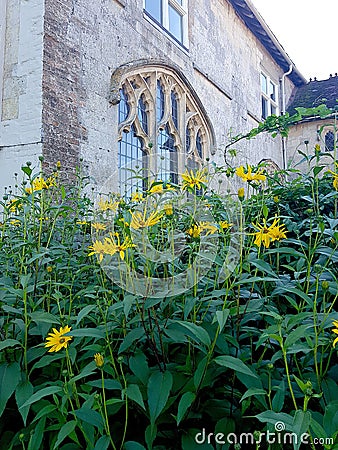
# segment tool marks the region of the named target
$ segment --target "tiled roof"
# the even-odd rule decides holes
[[[293,69],[289,77],[296,86],[300,86],[304,84],[306,80],[293,63],[283,48],[262,17],[251,2],[250,0],[228,0],[231,4],[241,19],[266,49],[279,66],[286,72],[288,71],[292,63]]]
[[[296,113],[295,107],[300,107],[309,108],[318,106],[324,103],[329,108],[338,108],[338,76],[336,74],[325,80],[316,80],[318,79],[311,80],[306,84],[297,89],[287,109],[290,114]]]

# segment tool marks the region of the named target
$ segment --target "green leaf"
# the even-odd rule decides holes
[[[197,390],[198,390],[201,383],[205,374],[206,369],[208,362],[208,357],[205,357],[199,362],[196,370],[194,374],[194,385],[196,389]]]
[[[135,341],[139,340],[139,338],[144,336],[145,334],[144,329],[140,327],[141,328],[136,328],[130,331],[125,337],[121,344],[119,349],[119,353],[121,353],[128,349],[131,345],[135,343]]]
[[[36,311],[29,314],[29,315],[34,322],[39,323],[39,322],[51,324],[51,323],[55,323],[59,324],[61,323],[59,319],[59,318],[54,315],[47,312],[41,311]]]
[[[148,380],[149,376],[149,368],[147,362],[146,355],[145,357],[144,353],[139,352],[129,358],[129,366],[132,371],[137,378],[145,385],[147,385]]]
[[[293,430],[293,420],[294,418],[290,415],[285,413],[277,412],[279,413],[269,410],[255,416],[258,420],[264,423],[270,423],[274,425],[278,422],[283,422],[284,425],[286,430],[291,431]]]
[[[104,425],[102,417],[99,413],[87,407],[81,407],[83,408],[74,411],[75,415],[80,419],[92,425],[102,431]]]
[[[290,333],[287,337],[284,344],[284,348],[287,349],[306,335],[308,329],[314,326],[310,324],[308,325],[302,325],[297,328]]]
[[[223,329],[228,318],[230,311],[229,309],[223,309],[225,310],[217,311],[216,312],[216,318],[220,328],[220,331],[221,333]]]
[[[101,436],[99,440],[97,442],[93,450],[107,450],[109,446],[110,442],[109,436],[103,435],[105,436]]]
[[[145,447],[137,442],[133,441],[129,441],[125,443],[125,450],[146,450]]]
[[[82,369],[81,373],[74,377],[70,379],[71,382],[75,382],[96,372],[96,366],[95,361],[92,361],[88,364]]]
[[[0,350],[3,350],[4,348],[16,346],[18,345],[18,346],[22,347],[22,345],[18,340],[12,339],[5,339],[5,340],[0,342]]]
[[[57,436],[57,439],[54,445],[53,449],[57,448],[64,440],[67,436],[73,432],[77,424],[78,423],[74,420],[67,422],[61,427],[61,428]]]
[[[141,406],[144,410],[146,409],[144,404],[143,399],[139,386],[136,384],[131,384],[127,387],[126,392],[127,396]]]
[[[300,436],[308,431],[311,420],[311,414],[309,411],[297,410],[294,417],[292,428],[292,432],[294,433],[298,436]],[[299,442],[295,443],[294,441],[294,449],[298,450],[301,444],[301,443],[300,439]]]
[[[68,333],[65,335],[70,335],[74,337],[90,337],[101,338],[105,338],[105,332],[103,329],[93,328],[82,328],[84,329],[80,329],[72,330]]]
[[[22,382],[17,385],[15,393],[16,401],[18,408],[23,420],[25,427],[28,413],[30,408],[30,406],[23,408],[22,409],[22,405],[32,396],[33,392],[33,385],[28,381],[24,381],[26,382]]]
[[[313,168],[313,172],[315,177],[323,170],[325,166],[316,166]]]
[[[30,167],[26,166],[21,166],[21,169],[29,178],[32,173],[32,169]]]
[[[42,389],[34,393],[21,407],[21,408],[25,408],[27,406],[32,404],[49,395],[51,395],[62,392],[62,388],[59,386],[51,386]]]
[[[148,384],[148,401],[150,417],[152,427],[160,414],[163,410],[168,400],[169,394],[172,387],[173,379],[172,374],[168,371],[164,372],[156,371],[150,376]]]
[[[173,323],[177,324],[187,329],[189,333],[189,336],[196,338],[196,339],[204,344],[208,347],[211,343],[209,335],[205,329],[200,326],[196,325],[196,324],[184,321],[174,321]]]
[[[267,218],[269,214],[269,210],[266,204],[264,202],[263,207],[263,209],[262,210],[264,218],[267,219]]]
[[[333,436],[333,435],[338,429],[338,401],[335,401],[330,403],[330,404],[326,406],[325,411],[323,422],[323,426],[327,434],[327,436]]]
[[[15,390],[20,381],[21,377],[21,370],[19,364],[17,362],[8,364],[7,363],[0,365],[0,418],[6,406],[8,400],[11,396]]]
[[[250,376],[253,377],[257,378],[257,375],[246,365],[245,365],[243,361],[238,358],[237,358],[230,356],[220,356],[215,358],[215,362],[220,365],[236,371],[236,372],[240,372]]]
[[[38,420],[42,417],[44,416],[48,416],[49,414],[57,409],[57,406],[53,404],[49,404],[42,408],[34,418],[32,421],[32,423],[33,423]]]
[[[147,447],[148,450],[152,450],[153,446],[153,443],[157,435],[157,426],[155,425],[150,425],[146,428],[145,433],[145,439]]]
[[[78,325],[84,317],[85,317],[91,312],[96,309],[96,305],[88,305],[84,307],[78,314],[76,325],[77,327]]]
[[[177,425],[179,425],[179,424],[183,418],[186,412],[193,402],[197,396],[193,393],[191,392],[187,392],[182,395],[178,407],[178,412],[176,420],[177,420]]]
[[[272,406],[274,411],[276,412],[280,412],[282,409],[284,404],[285,396],[285,383],[283,379],[276,389],[276,393],[273,398],[272,401]]]
[[[258,388],[254,387],[250,388],[243,394],[243,395],[240,400],[240,402],[241,402],[245,399],[251,396],[266,395],[267,395],[267,392],[263,389]]]
[[[28,445],[28,449],[26,450],[35,450],[43,448],[41,445],[42,443],[45,426],[46,416],[43,416],[39,421],[34,429],[34,432],[31,437]]]
[[[105,379],[104,382],[105,389],[112,390],[122,390],[122,387],[119,381],[112,379]],[[101,388],[102,388],[102,380],[100,379],[98,380],[96,380],[88,382],[87,384],[94,387]]]

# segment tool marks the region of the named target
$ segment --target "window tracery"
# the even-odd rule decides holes
[[[118,137],[119,141],[119,158],[120,190],[122,195],[129,195],[136,187],[140,188],[142,183],[136,185],[131,176],[130,170],[133,166],[133,162],[143,160],[152,167],[142,167],[157,174],[157,179],[178,183],[178,174],[185,171],[185,167],[198,168],[209,154],[211,142],[211,134],[208,127],[208,123],[194,97],[182,80],[172,70],[149,67],[126,74],[122,79],[120,92]],[[129,164],[129,170],[124,167]]]

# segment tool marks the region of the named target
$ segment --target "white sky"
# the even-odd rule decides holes
[[[338,0],[251,0],[254,5],[266,22],[298,69],[307,79],[316,77],[320,80],[329,78],[329,75],[338,72],[338,53],[336,49],[336,45],[338,22]]]

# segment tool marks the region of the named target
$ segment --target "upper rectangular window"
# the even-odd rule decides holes
[[[262,113],[262,118],[265,119],[269,116],[278,114],[278,86],[265,74],[261,73],[261,91]]]
[[[147,15],[153,19],[158,24],[162,27],[177,41],[187,47],[188,47],[188,0],[144,0],[144,9]]]

